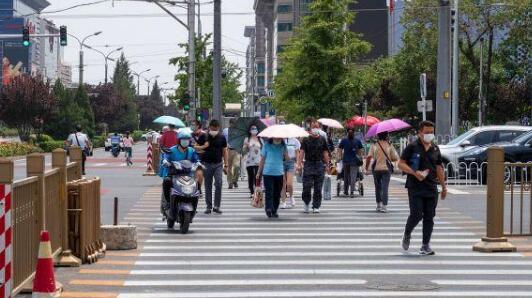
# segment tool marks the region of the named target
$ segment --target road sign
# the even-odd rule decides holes
[[[428,112],[432,112],[433,110],[433,101],[431,100],[425,100],[425,111]],[[418,112],[422,112],[424,111],[423,102],[424,101],[417,101],[417,108]]]
[[[420,76],[420,94],[421,98],[426,98],[427,96],[427,86],[426,82],[427,78],[425,73],[422,73]]]

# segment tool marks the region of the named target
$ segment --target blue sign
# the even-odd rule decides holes
[[[13,14],[13,1],[11,0],[1,0],[0,3],[0,16],[4,17],[7,16],[12,16]]]

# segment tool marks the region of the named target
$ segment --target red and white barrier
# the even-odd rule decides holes
[[[151,136],[148,136],[147,139],[147,169],[145,173],[142,175],[147,176],[155,176],[155,174],[153,164],[153,147],[152,142],[153,140]]]
[[[0,284],[0,298],[10,298],[12,290],[12,259],[13,255],[12,248],[12,244],[13,234],[11,217],[12,215],[11,210],[12,202],[11,189],[10,185],[0,184]]]

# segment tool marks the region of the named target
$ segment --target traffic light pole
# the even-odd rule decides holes
[[[221,22],[221,0],[214,0],[214,26],[213,35],[214,45],[213,53],[214,51],[213,64],[213,119],[219,120],[222,124],[222,109],[221,86]]]
[[[454,16],[455,20],[453,29],[453,41],[452,80],[452,127],[451,134],[453,137],[458,135],[459,129],[459,116],[458,118],[459,110],[459,57],[460,53],[459,48],[459,4],[459,0],[454,0],[453,6],[454,12]]]
[[[188,31],[189,35],[188,48],[189,55],[188,76],[188,90],[190,97],[192,103],[189,112],[189,119],[191,120],[195,119],[196,110],[196,106],[195,67],[195,0],[188,0]]]
[[[450,54],[450,9],[449,0],[440,0],[438,28],[439,32],[437,63],[436,113],[436,134],[442,136],[449,135],[451,125],[450,120],[451,116],[450,109],[450,100],[449,96],[450,86],[450,71],[451,67]]]

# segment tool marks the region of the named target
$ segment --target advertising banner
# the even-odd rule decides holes
[[[11,80],[22,73],[28,73],[31,71],[30,62],[30,47],[23,46],[22,39],[0,39],[0,45],[1,49],[0,52],[2,59],[2,70],[0,74],[0,78],[3,86],[9,84]],[[24,18],[8,18],[4,19],[0,18],[0,34],[21,34],[24,23]]]

